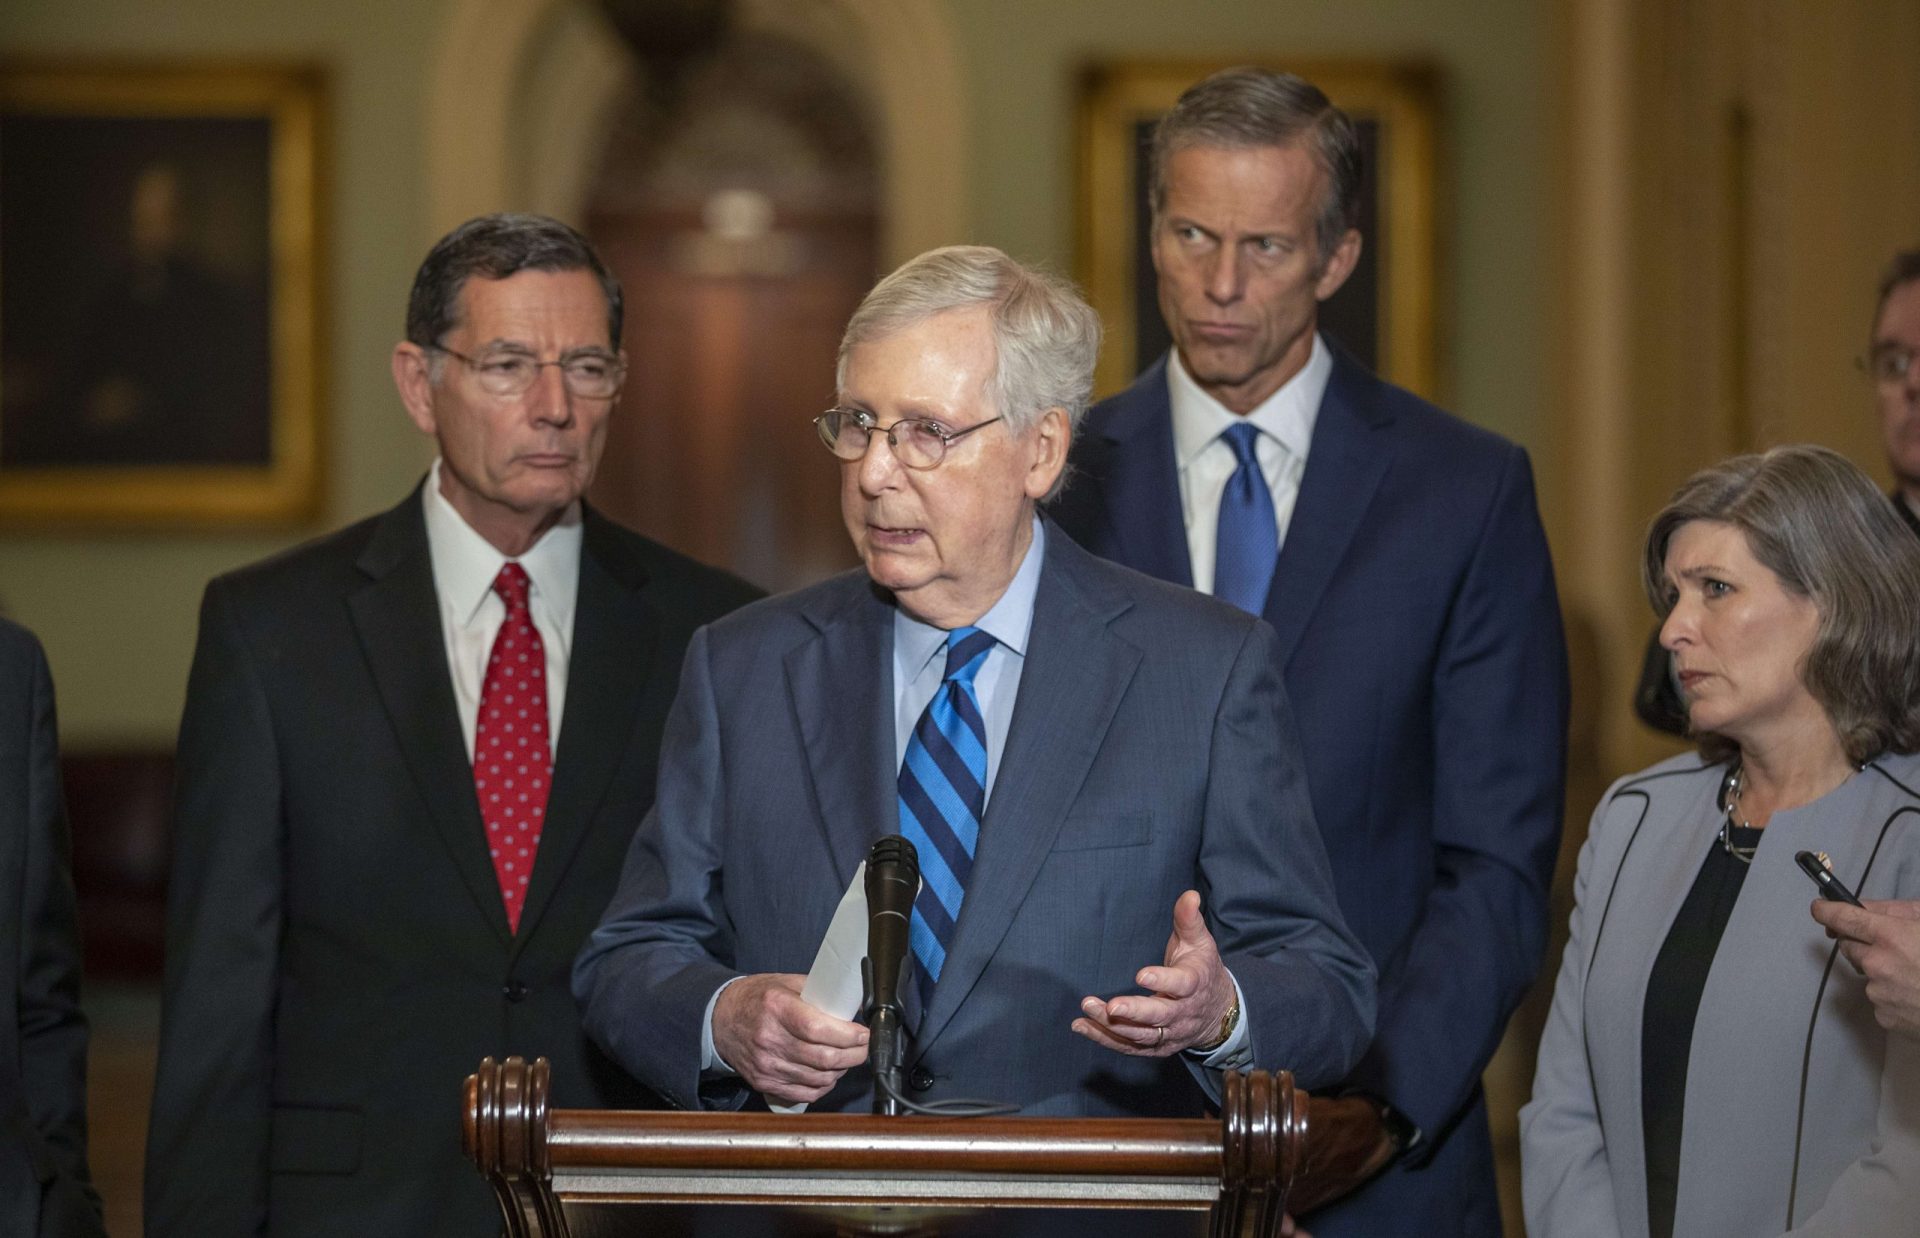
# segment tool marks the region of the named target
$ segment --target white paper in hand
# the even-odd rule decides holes
[[[851,1020],[859,1013],[864,996],[861,966],[866,954],[868,922],[864,878],[866,866],[863,860],[856,868],[849,887],[839,903],[801,990],[802,1000],[837,1018]],[[806,1103],[785,1104],[769,1103],[773,1112],[794,1113],[806,1111]]]

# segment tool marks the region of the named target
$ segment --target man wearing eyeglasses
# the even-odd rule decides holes
[[[1337,1079],[1364,1047],[1373,1011],[1373,969],[1340,917],[1312,814],[1269,626],[1231,607],[1095,559],[1036,515],[1036,504],[1060,484],[1073,425],[1086,408],[1099,332],[1097,316],[1069,287],[985,247],[950,247],[915,258],[871,291],[848,325],[839,355],[838,404],[815,423],[838,464],[842,513],[864,568],[740,611],[694,635],[662,755],[659,799],[636,838],[616,895],[574,973],[590,1034],[635,1075],[679,1107],[735,1107],[760,1100],[859,1110],[873,1105],[866,1027],[804,1001],[801,983],[843,892],[876,838],[897,832],[916,845],[923,884],[913,908],[903,1077],[906,1108],[979,1097],[1050,1115],[1198,1115],[1223,1066],[1290,1068],[1305,1087]]]
[[[1874,385],[1888,461],[1895,479],[1894,505],[1907,524],[1920,535],[1920,363],[1915,362],[1920,353],[1920,249],[1896,253],[1882,278],[1869,348],[1861,363]]]
[[[439,448],[425,481],[394,508],[302,548],[216,579],[207,589],[180,741],[164,1014],[145,1182],[149,1235],[425,1235],[497,1233],[498,1206],[460,1151],[450,1117],[459,1081],[487,1054],[550,1058],[555,1106],[640,1106],[655,1102],[584,1039],[566,981],[572,958],[609,898],[620,857],[652,798],[660,731],[693,629],[753,597],[751,588],[610,523],[583,503],[624,378],[620,288],[583,237],[553,219],[499,214],[469,221],[436,244],[418,272],[392,370],[408,416]]]
[[[1882,277],[1868,350],[1859,363],[1874,384],[1885,446],[1895,485],[1891,497],[1894,507],[1914,532],[1920,536],[1920,359],[1920,255],[1920,249],[1897,252]],[[1865,990],[1881,1026],[1920,1037],[1920,900],[1871,900],[1864,908],[1819,898],[1812,905],[1812,916],[1838,941],[1852,966],[1865,978]]]

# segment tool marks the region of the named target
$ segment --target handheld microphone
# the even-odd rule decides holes
[[[899,997],[909,950],[911,912],[920,883],[917,851],[913,843],[898,835],[888,835],[876,841],[868,857],[865,880],[869,919],[868,950],[863,965],[870,1033],[869,1059],[875,1078],[875,1113],[890,1115],[899,1113],[898,1100],[904,1086],[903,1014]]]

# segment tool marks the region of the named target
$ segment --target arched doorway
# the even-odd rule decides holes
[[[687,60],[671,64],[656,46],[636,49],[642,64],[616,108],[585,208],[585,228],[621,278],[627,297],[628,384],[593,494],[602,510],[687,553],[731,568],[771,590],[807,583],[853,562],[835,502],[836,465],[814,441],[808,421],[832,402],[834,356],[841,327],[874,278],[878,260],[878,183],[875,146],[856,94],[825,59],[776,34],[721,32],[711,46],[668,49]]]
[[[507,208],[538,210],[580,223],[584,165],[597,157],[606,106],[626,87],[629,68],[611,30],[580,0],[447,0],[425,96],[426,215],[420,223],[423,246],[469,216]],[[881,265],[889,268],[928,248],[968,240],[969,162],[966,101],[956,43],[942,0],[738,0],[729,10],[736,29],[783,36],[834,64],[867,105],[881,153]]]
[[[596,3],[579,0],[448,0],[425,97],[426,201],[422,245],[473,214],[502,209],[541,210],[594,232],[589,216],[634,99],[648,88],[656,66],[634,53]],[[742,38],[776,40],[835,75],[861,119],[874,160],[874,250],[864,280],[927,248],[969,239],[967,112],[955,41],[941,0],[693,0],[676,2],[638,10],[651,23],[667,8],[724,11],[728,27]],[[726,529],[700,531],[713,489],[682,487],[677,511],[648,529],[697,554],[735,566],[770,588],[799,583],[845,560],[836,515],[831,552],[820,533],[834,498],[830,459],[810,443],[781,433],[766,440],[780,467],[725,500]],[[679,416],[645,392],[646,366],[680,366],[690,347],[681,322],[668,317],[658,338],[636,342],[636,376],[618,423]],[[615,445],[604,488],[594,496],[630,519],[642,519],[612,487],[649,487],[645,469],[680,459],[667,450],[638,452],[630,442]],[[800,428],[830,394],[832,347],[825,348],[815,369],[786,376],[757,360],[747,370],[753,380],[791,378],[807,395]],[[741,531],[780,525],[782,493],[805,489],[799,533],[778,542],[756,541]],[[780,313],[836,338],[844,312],[799,298]],[[719,224],[739,234],[759,209],[741,198],[715,204]],[[728,437],[722,433],[699,447],[714,463],[710,476],[744,468],[739,458],[719,454]],[[671,476],[653,489],[671,494],[682,480]]]

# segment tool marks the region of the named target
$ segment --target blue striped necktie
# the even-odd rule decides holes
[[[899,775],[899,832],[918,849],[922,880],[910,926],[910,941],[917,965],[917,983],[923,1011],[927,1007],[950,948],[974,858],[984,806],[987,771],[986,729],[972,682],[996,639],[975,627],[962,627],[948,633],[945,678],[913,729]]]
[[[1262,615],[1277,563],[1279,547],[1276,514],[1273,499],[1254,450],[1259,431],[1252,423],[1242,422],[1229,428],[1221,436],[1239,460],[1237,470],[1230,476],[1221,497],[1217,527],[1214,596],[1255,615]]]

